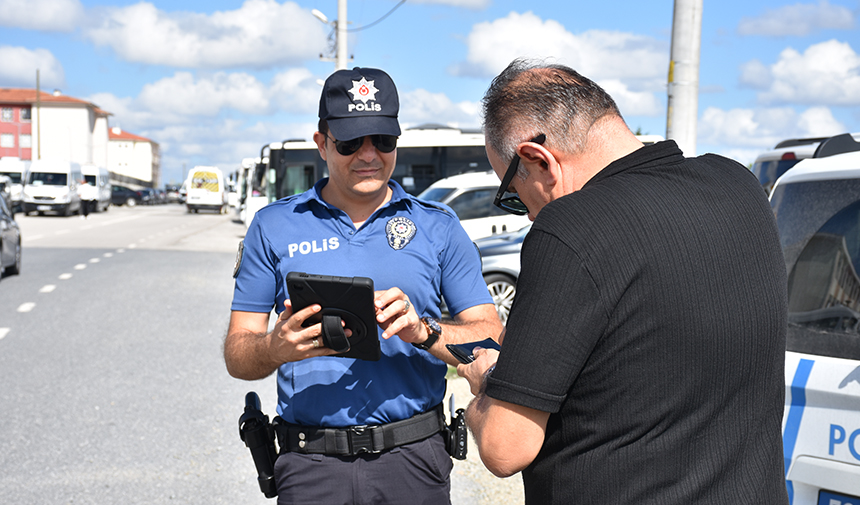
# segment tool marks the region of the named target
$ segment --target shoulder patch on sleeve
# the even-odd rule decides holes
[[[233,278],[237,277],[240,271],[242,264],[244,249],[244,240],[239,242],[238,249],[233,272]]]

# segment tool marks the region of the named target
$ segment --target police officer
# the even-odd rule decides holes
[[[230,375],[252,381],[278,371],[278,437],[280,452],[275,467],[279,503],[407,503],[420,496],[422,503],[450,503],[450,459],[445,449],[441,403],[445,392],[446,363],[456,364],[444,345],[499,336],[502,328],[481,275],[479,254],[449,208],[415,199],[390,178],[395,167],[399,101],[394,82],[384,71],[368,68],[336,71],[324,84],[319,109],[319,129],[313,137],[331,174],[305,193],[281,199],[258,212],[245,237],[237,268],[231,318],[223,352]],[[378,362],[332,356],[337,352],[324,346],[319,323],[304,329],[301,323],[320,310],[318,304],[293,312],[283,278],[291,271],[340,276],[360,276],[373,278],[382,357]],[[443,295],[454,321],[439,321]],[[279,314],[269,333],[269,313],[273,307]]]

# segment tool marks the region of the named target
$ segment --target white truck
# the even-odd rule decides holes
[[[111,186],[109,178],[109,173],[106,168],[97,166],[92,164],[86,164],[81,166],[81,171],[84,179],[88,184],[81,186],[80,191],[81,200],[95,202],[90,204],[90,209],[97,212],[106,211],[109,209],[111,202]]]
[[[41,215],[46,212],[52,212],[67,216],[80,213],[81,209],[81,200],[78,194],[78,187],[83,177],[79,163],[57,160],[42,160],[34,160],[27,175],[23,193],[23,210],[25,214],[36,212]]]
[[[186,206],[189,213],[195,213],[201,210],[211,210],[225,214],[227,206],[227,194],[224,176],[221,170],[216,167],[197,166],[190,171],[186,180]]]
[[[0,160],[0,175],[7,176],[10,180],[10,185],[9,189],[11,202],[9,202],[13,212],[18,212],[22,211],[23,186],[25,182],[29,164],[31,162],[22,160],[17,157],[2,157]]]

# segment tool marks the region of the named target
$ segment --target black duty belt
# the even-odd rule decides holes
[[[279,417],[275,419],[274,425],[281,453],[288,452],[350,456],[366,453],[378,453],[395,447],[422,440],[442,431],[445,427],[443,406],[441,404],[426,412],[407,419],[382,425],[365,425],[342,428],[333,428],[311,427],[289,424]]]

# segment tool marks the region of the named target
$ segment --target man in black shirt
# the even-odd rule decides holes
[[[686,159],[672,140],[644,147],[625,125],[612,98],[590,80],[563,66],[538,66],[517,59],[494,80],[483,101],[488,159],[503,182],[497,202],[503,209],[526,214],[535,222],[523,245],[517,292],[503,336],[502,351],[477,350],[475,363],[458,367],[476,395],[465,414],[485,464],[495,475],[508,476],[522,470],[527,504],[618,503],[701,504],[788,503],[783,474],[781,427],[784,398],[784,345],[787,312],[785,271],[775,223],[764,193],[751,173],[738,163],[712,154]]]

